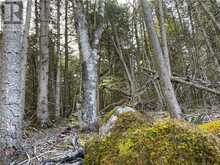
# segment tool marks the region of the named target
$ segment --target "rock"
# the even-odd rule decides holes
[[[125,106],[119,106],[121,107],[117,107],[112,111],[110,112],[111,116],[110,117],[107,121],[107,122],[103,124],[103,125],[99,130],[100,135],[104,135],[108,134],[110,130],[114,124],[117,120],[119,115],[123,113],[130,112],[135,112],[135,110],[133,108]]]
[[[152,125],[146,122],[145,117],[140,113],[132,111],[112,116],[117,116],[117,119],[111,127],[110,133],[106,136],[96,138],[86,144],[85,154],[85,165],[113,165],[120,165],[124,164],[129,165],[144,165],[148,164],[157,165],[157,164],[170,165],[188,164],[199,165],[204,164],[209,165],[220,164],[220,139],[186,122],[171,119],[156,123]]]

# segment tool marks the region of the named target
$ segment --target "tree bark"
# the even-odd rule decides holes
[[[59,3],[62,3],[58,0],[57,3],[57,41],[56,58],[56,76],[55,95],[56,110],[55,111],[56,115],[55,113],[55,116],[57,120],[60,116],[60,87],[61,87],[60,85],[61,81],[60,62],[61,62],[60,60],[61,56],[60,41],[60,32],[61,34],[60,25],[61,14],[60,7],[61,9],[61,4]]]
[[[169,75],[165,62],[158,38],[156,32],[154,28],[152,15],[152,11],[149,3],[148,0],[140,0],[141,4],[142,7],[144,11],[145,21],[146,26],[147,26],[150,38],[155,54],[154,56],[156,64],[156,68],[158,72],[162,85],[163,90],[168,107],[168,109],[173,117],[180,119],[181,117],[181,109],[175,95],[174,91]]]
[[[37,116],[40,123],[41,127],[47,127],[49,121],[48,102],[48,83],[49,63],[49,26],[50,0],[40,0],[40,63],[39,78],[39,82],[37,110]]]
[[[171,70],[169,55],[168,45],[167,40],[166,30],[164,25],[165,23],[164,17],[163,2],[162,0],[157,0],[158,7],[159,11],[159,19],[160,27],[161,41],[162,49],[163,53],[166,66],[168,70],[169,75],[171,76],[172,73]]]
[[[22,83],[21,81],[22,85],[22,96],[23,94],[22,98],[23,100],[22,105],[22,109],[25,109],[25,89],[26,77],[26,73],[27,57],[28,41],[29,34],[30,28],[31,19],[32,11],[32,6],[33,2],[32,0],[28,0],[27,2],[26,13],[25,28],[24,26],[23,40],[22,53],[23,57],[22,61],[23,59],[22,70]]]
[[[13,12],[19,12],[19,14],[23,15],[23,10],[15,11],[11,11],[12,6],[14,10],[23,8],[17,4],[5,4],[12,2],[9,0],[2,4],[4,5],[3,26],[3,44],[2,51],[0,55],[0,117],[0,131],[1,129],[0,138],[0,164],[8,164],[8,160],[13,156],[16,148],[20,147],[22,136],[22,126],[23,116],[24,110],[22,105],[23,103],[22,81],[23,76],[22,64],[23,64],[22,57],[22,49],[23,27],[23,22],[22,18],[19,18],[19,23],[17,24],[13,23],[14,19]],[[13,1],[18,3],[21,1]]]
[[[80,50],[82,57],[82,68],[83,76],[82,74],[83,82],[83,108],[80,115],[81,124],[81,128],[88,130],[96,130],[97,122],[98,121],[97,116],[97,87],[98,77],[97,73],[98,53],[98,48],[100,40],[102,35],[103,29],[104,12],[105,6],[105,0],[99,0],[99,8],[97,16],[99,22],[94,33],[92,44],[91,46],[89,42],[90,41],[88,33],[89,33],[88,27],[88,23],[86,19],[86,16],[83,10],[83,5],[81,1],[76,0],[74,4],[73,4],[75,7],[74,12],[75,10],[75,16],[77,24],[77,29],[80,48]]]
[[[63,116],[66,117],[68,113],[69,107],[69,99],[68,94],[69,96],[68,88],[69,90],[68,85],[69,85],[68,82],[68,60],[69,56],[68,45],[68,0],[65,0],[65,47],[64,45],[65,49],[65,61],[64,78],[64,88],[63,99],[64,97],[63,104]]]

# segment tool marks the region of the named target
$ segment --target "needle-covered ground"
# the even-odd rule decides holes
[[[25,130],[24,135],[24,140],[23,144],[25,153],[22,153],[20,157],[19,155],[19,160],[16,160],[16,164],[21,165],[42,165],[42,162],[58,157],[64,154],[64,152],[69,150],[73,150],[74,146],[72,144],[72,139],[71,132],[73,129],[77,131],[79,137],[79,141],[82,146],[94,135],[90,133],[84,133],[79,130],[77,122],[76,122],[74,118],[74,121],[70,120],[64,120],[58,124],[53,126],[53,127],[46,129],[38,129],[30,126]]]
[[[216,133],[213,129],[209,129],[204,125],[197,127],[182,121],[172,120],[171,119],[158,122],[152,125],[147,122],[143,115],[137,112],[128,112],[120,115],[118,119],[111,130],[111,134],[107,136],[97,137],[86,144],[86,153],[85,164],[88,165],[139,165],[186,165],[220,165],[220,141],[217,137],[207,132],[208,130],[212,133]]]

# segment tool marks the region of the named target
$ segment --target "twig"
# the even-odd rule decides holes
[[[20,165],[24,165],[27,161],[30,162],[28,161],[33,161],[34,159],[38,159],[39,157],[43,157],[44,155],[50,153],[55,152],[58,150],[54,150],[52,151],[48,151],[38,155],[32,158],[29,158],[17,164]]]

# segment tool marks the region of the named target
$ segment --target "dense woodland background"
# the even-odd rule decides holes
[[[201,0],[132,0],[126,1],[118,0],[28,0],[23,2],[23,23],[18,25],[9,25],[4,23],[4,14],[7,15],[7,8],[3,9],[1,34],[0,77],[0,138],[1,154],[9,155],[14,152],[14,148],[19,148],[24,130],[32,127],[37,129],[42,128],[57,127],[61,121],[74,120],[81,130],[92,132],[97,131],[100,125],[100,119],[117,106],[129,106],[141,112],[169,112],[171,117],[185,120],[197,124],[209,121],[220,117],[220,2],[216,0],[205,1]],[[16,27],[14,31],[7,30],[12,26]]]

